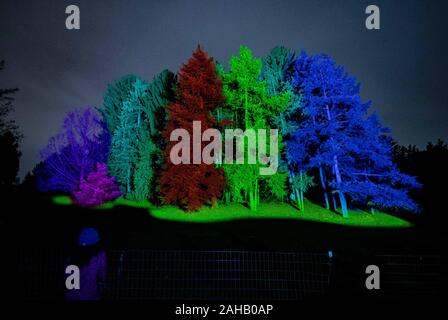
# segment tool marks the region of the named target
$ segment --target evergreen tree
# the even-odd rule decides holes
[[[138,200],[147,200],[153,197],[155,192],[154,173],[160,168],[161,156],[161,150],[164,146],[160,131],[165,123],[166,113],[165,108],[168,103],[174,99],[173,87],[175,82],[174,73],[165,70],[155,77],[149,85],[136,76],[132,77],[133,82],[132,87],[127,94],[127,98],[121,102],[120,113],[116,121],[118,125],[112,138],[112,146],[108,163],[111,174],[117,177],[117,181],[122,187],[127,198]],[[122,80],[125,84],[129,82]],[[129,77],[123,78],[129,80]]]
[[[104,97],[103,106],[101,111],[106,122],[111,136],[113,136],[115,132],[119,126],[119,120],[123,106],[123,103],[127,101],[130,97],[131,93],[134,89],[134,85],[138,78],[136,75],[131,74],[122,77],[113,84],[108,86],[107,91]]]
[[[150,136],[149,131],[141,131],[137,147],[137,156],[135,172],[133,177],[134,189],[134,198],[139,201],[148,200],[155,194],[154,181],[155,171],[159,165],[160,157],[160,150],[154,143]]]
[[[143,102],[143,98],[146,93],[148,86],[143,80],[137,78],[133,84],[133,88],[127,100],[123,102],[118,120],[119,124],[112,138],[111,149],[108,162],[109,171],[111,175],[117,177],[117,183],[121,185],[124,189],[125,196],[129,198],[133,198],[133,178],[136,164],[138,157],[138,147],[142,130],[148,130],[147,123],[145,120],[145,107]]]
[[[178,74],[178,80],[177,93],[178,101],[168,106],[169,119],[164,132],[165,139],[169,141],[173,130],[179,128],[185,129],[192,137],[193,127],[193,121],[200,121],[202,134],[207,128],[215,128],[216,120],[212,114],[217,105],[223,101],[221,80],[217,75],[214,62],[199,46],[185,65],[184,64]],[[160,191],[165,203],[174,204],[189,211],[193,211],[208,203],[214,205],[221,196],[225,181],[222,170],[215,168],[214,164],[207,164],[202,161],[198,164],[173,164],[170,158],[170,154],[175,142],[169,142],[165,150],[165,161],[163,170],[160,177]],[[193,159],[193,149],[188,156]],[[205,144],[201,143],[201,151]]]
[[[399,172],[391,160],[391,143],[385,136],[389,131],[381,126],[375,114],[368,115],[369,103],[362,103],[359,94],[359,85],[354,77],[350,77],[341,66],[337,66],[332,59],[324,55],[309,56],[303,53],[296,62],[292,83],[302,96],[303,116],[300,120],[299,128],[288,142],[289,157],[297,168],[318,170],[321,182],[324,190],[330,189],[332,196],[337,195],[343,216],[348,215],[346,194],[355,202],[367,204],[377,207],[391,207],[414,210],[415,206],[407,195],[407,189],[417,186],[415,179]],[[337,203],[334,197],[332,202]]]
[[[274,47],[269,53],[263,61],[263,70],[262,74],[263,78],[266,82],[268,95],[273,96],[281,95],[287,93],[289,94],[289,100],[287,108],[282,112],[281,112],[273,118],[275,126],[279,129],[282,135],[285,136],[294,131],[288,122],[290,115],[300,108],[300,95],[295,93],[289,80],[289,75],[294,65],[295,59],[295,54],[286,48],[281,46],[279,47]]]
[[[280,131],[284,141],[288,141],[298,128],[302,114],[300,100],[300,92],[294,90],[290,80],[290,74],[294,68],[295,60],[295,54],[284,47],[274,47],[263,61],[263,78],[267,81],[268,95],[276,95],[288,93],[290,98],[287,108],[274,118],[274,126],[278,127]],[[286,151],[281,154],[279,169],[282,171],[287,171],[290,190],[290,198],[297,203],[299,209],[304,211],[304,193],[314,184],[313,180],[303,168],[298,168],[291,159],[290,160]],[[299,150],[295,150],[294,155],[297,157]]]
[[[95,170],[89,173],[80,183],[78,190],[74,191],[73,195],[79,205],[88,207],[100,205],[117,198],[121,195],[121,191],[118,190],[118,187],[115,183],[115,177],[109,177],[107,174],[107,166],[103,163],[97,163]]]
[[[174,101],[175,95],[174,89],[175,83],[175,76],[170,70],[164,70],[154,78],[150,84],[146,93],[143,97],[143,104],[147,121],[145,126],[141,128],[137,150],[137,157],[135,173],[133,178],[135,191],[134,197],[138,200],[154,199],[157,192],[156,173],[161,170],[161,164],[163,160],[163,154],[162,150],[165,148],[166,144],[162,137],[162,131],[166,123],[166,106],[170,103]]]
[[[148,114],[150,131],[152,137],[160,140],[160,135],[164,128],[166,123],[166,106],[175,101],[175,82],[176,82],[174,73],[166,69],[156,76],[150,84],[144,99],[144,103],[147,114]]]

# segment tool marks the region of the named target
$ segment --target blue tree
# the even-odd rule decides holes
[[[74,192],[78,188],[80,181],[84,179],[88,174],[94,170],[97,163],[106,161],[110,142],[110,138],[106,123],[103,120],[101,116],[95,109],[91,108],[81,109],[67,113],[62,128],[58,134],[50,138],[48,146],[40,153],[43,161],[39,168],[37,174],[37,181],[39,190],[44,191],[60,191],[70,193]]]
[[[414,211],[418,208],[407,195],[408,189],[419,186],[414,178],[399,172],[391,159],[392,144],[387,137],[389,130],[381,126],[375,114],[369,114],[370,103],[362,103],[359,93],[360,84],[346,73],[343,67],[336,65],[332,59],[324,55],[307,56],[303,51],[295,63],[291,81],[294,90],[300,93],[302,109],[295,119],[298,123],[298,129],[287,142],[288,157],[297,168],[318,170],[321,183],[324,190],[327,207],[329,207],[329,195],[331,195],[334,208],[336,209],[336,196],[338,197],[343,216],[348,216],[346,195],[355,202],[373,207],[404,209]]]

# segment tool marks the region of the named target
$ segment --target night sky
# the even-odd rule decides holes
[[[0,74],[0,87],[17,87],[21,90],[16,96],[14,117],[25,137],[21,145],[22,153],[20,176],[24,176],[39,159],[39,150],[43,148],[50,136],[56,133],[66,112],[77,107],[100,106],[108,84],[126,74],[134,73],[149,81],[159,72],[166,68],[177,71],[199,43],[215,59],[226,65],[231,55],[238,52],[240,44],[246,44],[258,58],[265,56],[274,45],[283,45],[298,52],[303,49],[310,53],[327,53],[362,82],[362,95],[364,100],[371,100],[383,123],[392,128],[393,137],[403,144],[425,145],[429,140],[448,139],[448,91],[445,87],[448,72],[447,27],[448,1],[320,1],[242,0],[176,1],[172,0],[154,1],[84,1],[80,0],[62,1],[34,1],[0,0],[0,59],[6,60],[6,68]],[[364,25],[366,15],[364,11],[368,4],[377,4],[381,11],[381,31],[368,31]],[[81,30],[67,30],[65,26],[65,7],[70,4],[79,5],[81,13]]]

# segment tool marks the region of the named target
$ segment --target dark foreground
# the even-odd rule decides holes
[[[288,303],[351,300],[398,302],[419,301],[436,302],[442,296],[442,282],[446,279],[441,266],[446,259],[443,247],[447,237],[440,232],[426,226],[401,229],[357,228],[301,221],[275,220],[247,220],[202,224],[192,224],[154,219],[143,210],[120,207],[105,211],[56,206],[47,197],[31,201],[15,202],[15,206],[2,213],[1,239],[7,250],[7,263],[12,262],[13,272],[10,297],[20,301],[63,300],[64,269],[67,258],[73,250],[80,229],[89,225],[97,228],[108,257],[109,274],[105,292],[105,300],[139,300],[192,302],[197,301],[225,301],[232,303],[243,301],[261,301],[281,304]],[[367,290],[365,286],[367,265],[377,265],[381,271],[381,290]]]

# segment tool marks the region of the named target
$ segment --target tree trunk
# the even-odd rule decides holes
[[[346,202],[345,195],[339,189],[338,191],[343,217],[348,217],[347,203]],[[342,182],[341,176],[339,171],[338,164],[337,156],[335,154],[333,158],[334,162],[334,166],[333,167],[334,173],[336,177],[336,182],[339,184],[343,183]],[[328,104],[326,107],[328,121],[332,121],[332,119],[329,107],[328,108]],[[326,98],[325,90],[324,94]]]
[[[324,177],[324,175],[323,170],[321,165],[319,168],[319,170],[321,183],[324,193],[324,195],[326,207],[327,210],[330,210],[330,206],[329,201],[328,194]]]
[[[348,212],[347,205],[344,193],[340,191],[338,191],[343,217],[348,217]],[[343,183],[342,182],[341,176],[339,171],[338,164],[337,156],[335,155],[333,159],[334,159],[334,170],[336,178],[336,182],[339,184]]]
[[[247,129],[248,127],[248,93],[246,88],[245,93],[245,128],[243,129]]]

